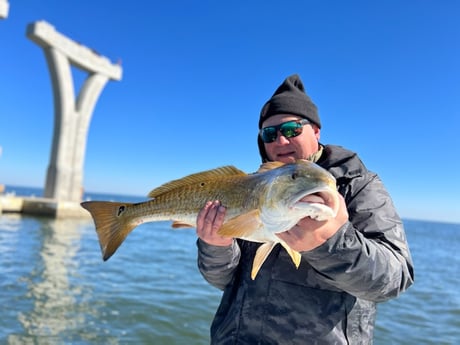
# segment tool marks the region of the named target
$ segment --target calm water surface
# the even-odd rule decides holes
[[[195,230],[171,230],[168,223],[154,223],[144,224],[137,228],[109,261],[103,263],[93,224],[89,221],[77,220],[62,220],[14,215],[0,215],[0,305],[2,309],[0,320],[0,344],[209,344],[209,327],[222,292],[210,286],[203,280],[196,268]],[[376,332],[375,344],[460,344],[460,254],[460,225],[406,220],[405,225],[416,269],[416,284],[398,299],[379,305]]]

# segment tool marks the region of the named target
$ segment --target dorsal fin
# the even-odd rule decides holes
[[[275,169],[285,165],[286,163],[275,161],[271,162],[266,162],[261,165],[258,170],[257,173],[260,173]]]
[[[214,169],[189,175],[180,179],[174,180],[166,183],[152,190],[147,196],[151,198],[155,198],[163,194],[179,188],[196,184],[206,183],[212,180],[224,177],[239,176],[246,176],[247,174],[233,166],[226,166]]]

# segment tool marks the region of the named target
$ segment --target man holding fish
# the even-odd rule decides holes
[[[341,147],[319,144],[321,124],[316,107],[306,94],[299,76],[293,75],[286,79],[262,108],[259,123],[258,145],[263,163],[255,174],[247,174],[231,165],[193,174],[161,185],[149,193],[150,200],[138,203],[98,201],[86,201],[81,205],[92,214],[104,260],[109,260],[131,231],[144,222],[171,220],[173,228],[195,227],[198,235],[198,266],[206,281],[225,291],[211,327],[211,344],[372,344],[377,303],[397,297],[413,283],[413,266],[402,223],[387,192],[378,176],[366,168],[356,154]]]
[[[338,146],[319,144],[321,124],[317,109],[307,94],[298,75],[292,75],[283,82],[263,107],[260,114],[258,144],[262,161],[267,164],[284,163],[288,165],[303,160],[311,161],[328,171],[335,179],[338,197],[324,190],[302,196],[291,209],[310,204],[316,207],[310,215],[299,220],[286,231],[275,233],[277,240],[261,244],[254,240],[254,234],[237,229],[246,223],[239,222],[237,227],[223,226],[229,210],[222,200],[209,200],[199,213],[196,222],[198,241],[198,266],[205,279],[211,284],[225,291],[211,327],[211,344],[372,344],[376,304],[397,297],[413,283],[414,275],[412,262],[403,226],[390,197],[378,175],[368,170],[355,153]],[[259,216],[268,224],[276,215],[264,215],[262,211],[253,216]],[[334,211],[325,216],[325,208]]]

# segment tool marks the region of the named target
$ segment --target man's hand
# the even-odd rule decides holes
[[[308,217],[301,219],[291,230],[276,234],[281,239],[289,245],[293,249],[300,252],[303,251],[309,251],[321,245],[331,237],[347,222],[349,217],[345,202],[342,196],[339,194],[339,206],[336,217],[325,221],[317,221]]]
[[[219,201],[213,201],[215,202],[208,201],[205,205],[200,211],[197,217],[197,226],[196,231],[197,235],[200,239],[208,244],[218,246],[229,246],[233,243],[233,239],[231,238],[220,236],[217,232],[222,225],[225,217],[226,211],[225,207],[221,205]]]

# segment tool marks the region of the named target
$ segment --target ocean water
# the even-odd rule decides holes
[[[92,222],[84,220],[60,220],[3,213],[0,217],[0,344],[209,344],[209,327],[222,293],[206,283],[196,268],[196,240],[194,229],[172,230],[167,222],[142,224],[131,233],[117,252],[109,261],[103,262]],[[460,344],[460,225],[412,220],[404,220],[415,265],[416,282],[407,292],[396,299],[379,305],[374,344]],[[86,195],[94,199],[137,201],[141,198],[104,195]],[[18,194],[41,194],[38,190],[8,187],[7,192],[15,189]]]

